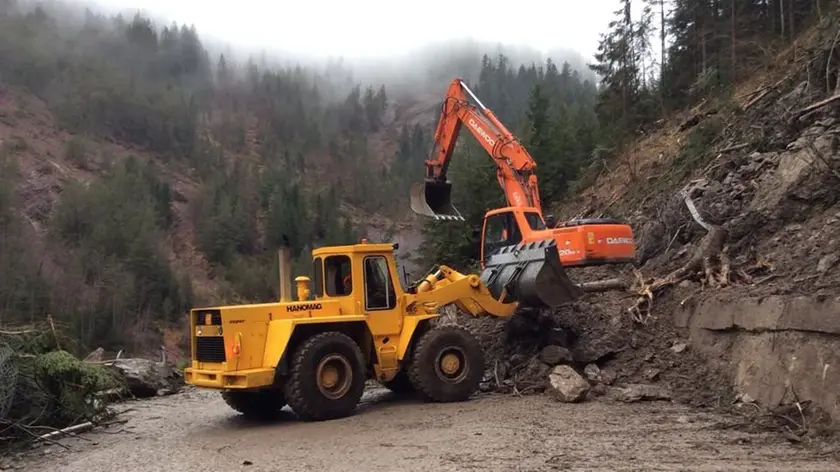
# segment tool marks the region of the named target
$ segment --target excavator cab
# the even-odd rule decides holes
[[[524,235],[521,224],[527,224],[531,231],[542,231],[546,229],[545,223],[537,210],[527,211],[517,208],[503,208],[488,212],[485,216],[481,234],[481,279],[496,298],[505,303],[517,300],[529,306],[544,308],[555,307],[578,298],[581,293],[579,289],[570,279],[561,263],[555,238],[549,237],[542,239],[527,239]]]

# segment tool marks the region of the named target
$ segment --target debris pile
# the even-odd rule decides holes
[[[154,396],[169,395],[179,392],[184,385],[183,374],[170,364],[138,358],[116,359],[110,366],[115,373],[119,376],[125,392],[136,398],[145,398]]]
[[[563,398],[575,398],[573,385],[590,385],[583,399],[600,397],[616,401],[672,400],[697,405],[732,405],[734,400],[731,359],[703,356],[702,340],[689,341],[690,332],[675,327],[672,318],[686,306],[707,298],[732,299],[770,295],[836,295],[840,285],[840,178],[840,82],[836,74],[824,79],[812,71],[836,68],[836,23],[797,47],[789,67],[774,69],[757,89],[703,102],[680,127],[649,138],[667,144],[656,149],[674,150],[674,154],[640,161],[639,176],[628,181],[611,175],[600,176],[583,197],[552,211],[582,218],[608,216],[602,212],[629,216],[635,233],[639,257],[635,267],[597,267],[571,270],[572,279],[581,284],[611,284],[612,292],[588,293],[580,300],[551,313],[522,312],[507,320],[463,319],[483,341],[489,358],[482,390],[518,394],[545,392]]]
[[[661,380],[672,380],[670,373],[663,374],[672,363],[672,358],[664,359],[648,354],[647,350],[638,351],[631,346],[640,339],[633,334],[630,319],[621,308],[617,314],[625,319],[623,324],[618,317],[609,322],[602,316],[588,316],[600,308],[600,304],[579,302],[553,313],[523,308],[508,320],[489,318],[474,318],[464,315],[459,323],[466,325],[477,335],[485,350],[487,364],[482,386],[482,391],[521,395],[545,393],[562,402],[578,402],[597,397],[618,401],[671,400],[671,388],[654,384]],[[667,351],[676,357],[687,350],[685,343],[676,343],[677,349]]]
[[[45,434],[79,423],[105,421],[110,415],[105,402],[99,400],[97,393],[115,388],[119,381],[102,366],[86,363],[61,348],[72,346],[72,340],[63,337],[52,322],[44,326],[38,325],[0,332],[0,425],[4,446],[14,444],[17,440],[50,439]]]

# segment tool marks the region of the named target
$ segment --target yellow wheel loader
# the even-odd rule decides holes
[[[296,300],[292,296],[290,250],[280,249],[280,298],[279,302],[191,309],[190,315],[192,360],[184,375],[188,385],[219,390],[230,407],[245,415],[255,417],[271,416],[287,405],[302,419],[325,420],[352,415],[363,393],[366,380],[375,379],[397,393],[416,390],[434,402],[464,401],[476,392],[484,373],[484,354],[476,338],[465,328],[449,325],[434,325],[431,321],[440,316],[440,308],[451,303],[470,315],[511,316],[519,305],[553,307],[577,297],[580,292],[564,274],[553,239],[505,247],[486,261],[482,275],[462,274],[446,266],[437,266],[418,282],[403,288],[394,258],[395,245],[367,243],[364,239],[360,244],[319,248],[313,251],[313,278],[296,277]]]

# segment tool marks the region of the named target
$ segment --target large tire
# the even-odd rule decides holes
[[[290,406],[298,416],[305,420],[328,420],[348,416],[353,413],[364,391],[366,375],[364,368],[362,354],[357,344],[348,336],[338,332],[326,332],[311,337],[302,342],[296,350],[291,364],[291,374],[286,384],[286,397]]]
[[[484,354],[477,339],[467,330],[459,326],[447,325],[433,328],[421,336],[416,347],[409,372],[412,384],[430,400],[438,402],[452,402],[465,401],[477,391],[484,372]]]
[[[408,394],[416,391],[410,380],[409,376],[405,369],[399,371],[397,375],[392,380],[381,383],[384,387],[397,394]]]
[[[256,391],[242,391],[234,390],[221,392],[222,397],[229,407],[242,414],[249,419],[264,419],[276,417],[279,412],[286,404],[285,398],[282,390],[274,389],[264,389]]]

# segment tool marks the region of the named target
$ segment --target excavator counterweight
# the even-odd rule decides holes
[[[431,179],[413,184],[410,191],[410,202],[411,208],[414,212],[440,220],[458,220],[463,221],[464,219],[460,213],[451,203],[451,195],[452,185],[449,181],[441,182]]]

